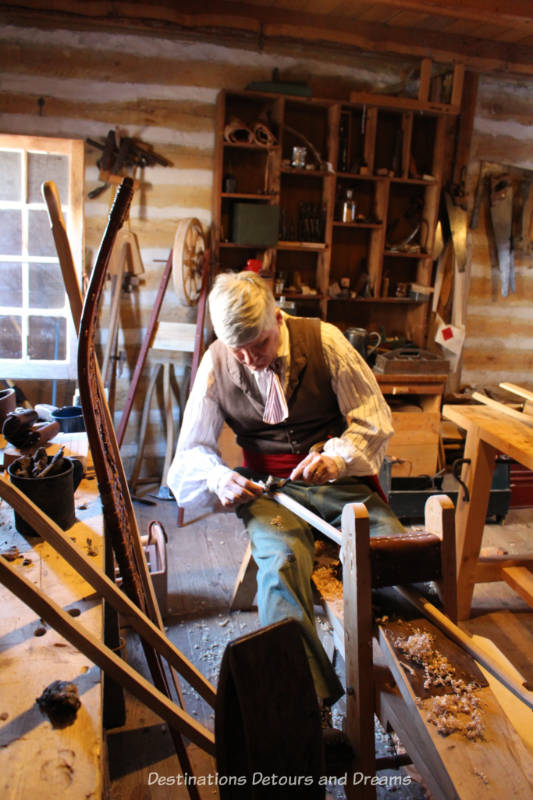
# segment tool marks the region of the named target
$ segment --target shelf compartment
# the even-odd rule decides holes
[[[381,169],[391,170],[395,177],[407,177],[406,151],[409,135],[409,127],[410,115],[402,112],[396,112],[391,110],[379,109],[377,117],[377,124],[375,142],[374,173]]]
[[[315,148],[323,164],[328,161],[328,104],[322,105],[314,102],[299,101],[285,98],[284,121],[282,127],[282,159],[291,163],[293,147],[303,147],[307,144],[297,133],[303,135]],[[319,167],[313,154],[308,146],[307,163],[312,163]]]
[[[357,298],[353,300],[329,300],[327,306],[327,320],[338,326],[343,331],[350,326],[365,327],[368,331],[377,330],[385,334],[386,338],[405,338],[409,325],[408,320],[413,308],[412,303],[399,301],[393,302],[379,302],[372,298]]]
[[[327,207],[324,192],[324,177],[320,175],[306,175],[301,171],[281,172],[280,189],[280,237],[282,241],[307,242],[315,241],[322,244],[325,242],[325,232],[327,212]]]
[[[271,188],[268,184],[268,176],[267,163],[269,155],[265,148],[240,148],[224,148],[222,168],[222,181],[221,190],[225,189],[227,182],[234,181],[234,188],[229,192],[224,193],[228,194],[262,196],[270,193]]]
[[[337,163],[338,174],[350,174],[359,172],[361,166],[366,165],[365,148],[366,109],[361,108],[351,108],[343,107],[340,112],[339,131],[339,149]]]
[[[235,119],[240,121],[250,129],[255,123],[260,120],[269,128],[279,142],[280,98],[251,93],[237,93],[229,91],[225,93],[225,106],[223,120],[223,128],[221,132],[223,136],[225,127]],[[242,145],[254,147],[259,149],[260,145],[240,142],[235,143],[227,142],[223,138],[224,144],[229,146]]]
[[[427,258],[426,246],[431,246],[433,231],[429,229],[426,210],[428,194],[436,189],[434,185],[429,187],[419,184],[408,183],[403,182],[391,182],[387,218],[386,239],[384,245],[384,252],[405,257]],[[393,249],[402,244],[419,245],[421,249],[419,253],[411,254]],[[419,223],[419,230],[410,238]]]
[[[434,148],[434,144],[437,137],[437,126],[438,120],[434,117],[418,113],[413,115],[413,124],[411,142],[409,172],[409,177],[419,177],[424,174],[433,174],[435,159]]]
[[[323,299],[324,288],[321,282],[323,255],[323,251],[311,249],[299,250],[289,248],[287,249],[278,249],[276,264],[276,281],[283,281],[283,290],[279,289],[277,293],[294,300],[302,297],[302,293],[294,290],[303,286],[317,291],[316,295],[304,293],[305,300],[319,300]]]

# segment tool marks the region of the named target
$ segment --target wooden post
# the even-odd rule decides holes
[[[342,514],[344,611],[346,685],[346,724],[345,731],[356,754],[354,767],[366,776],[373,776],[375,771],[374,710],[374,695],[372,647],[372,623],[370,540],[368,511],[362,503],[345,505]],[[356,787],[350,785],[350,777],[346,789],[347,800],[375,797],[375,788],[365,783]]]

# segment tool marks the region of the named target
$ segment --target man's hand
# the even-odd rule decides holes
[[[263,487],[255,482],[249,480],[237,472],[231,472],[223,482],[219,485],[217,494],[221,503],[224,508],[231,509],[240,504],[248,502],[252,500],[263,493]]]
[[[294,468],[290,475],[290,480],[295,480],[300,479],[310,484],[324,484],[336,479],[338,476],[338,467],[334,459],[322,453],[315,452],[311,452]]]

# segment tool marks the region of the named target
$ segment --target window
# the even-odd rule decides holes
[[[74,140],[6,135],[0,135],[0,295],[0,377],[7,379],[64,379],[76,377],[76,336],[58,257],[52,234],[46,205],[41,192],[41,185],[46,181],[54,181],[58,189],[74,261],[80,278],[82,259],[84,146],[82,140]]]

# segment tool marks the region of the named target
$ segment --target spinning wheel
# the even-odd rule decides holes
[[[187,218],[180,221],[177,228],[174,240],[172,261],[173,283],[180,305],[194,306],[198,303],[202,287],[204,256],[206,248],[206,240],[200,220],[193,218]]]

